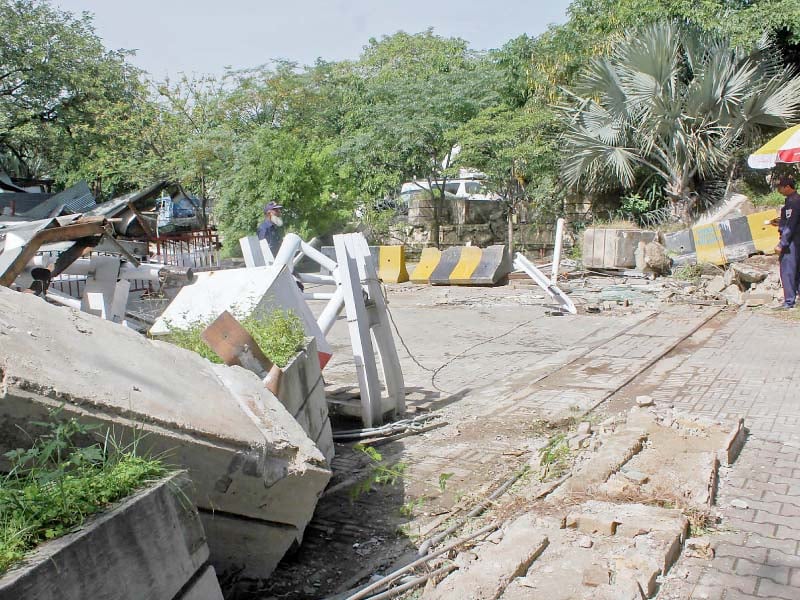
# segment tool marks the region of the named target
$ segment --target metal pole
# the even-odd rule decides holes
[[[551,284],[557,284],[558,277],[559,273],[564,231],[564,225],[565,221],[562,217],[557,220],[554,251],[552,267]]]

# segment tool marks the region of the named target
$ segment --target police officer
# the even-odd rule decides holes
[[[778,224],[780,240],[774,251],[780,255],[780,274],[784,295],[784,304],[776,308],[785,310],[794,308],[800,282],[800,196],[797,192],[795,179],[790,176],[781,176],[776,188],[779,193],[785,196],[785,203],[781,210]]]
[[[257,233],[258,240],[266,240],[274,258],[276,256],[283,239],[283,221],[279,213],[283,207],[277,203],[271,200],[263,209],[265,220],[258,226]]]

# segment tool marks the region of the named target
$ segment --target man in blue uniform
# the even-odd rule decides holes
[[[284,207],[273,201],[267,204],[264,209],[265,220],[258,226],[257,233],[258,240],[266,240],[273,256],[276,256],[283,239],[283,221],[280,215],[280,210]]]
[[[784,206],[780,209],[780,216],[778,224],[780,236],[780,240],[774,251],[780,255],[780,274],[784,295],[784,303],[779,309],[790,309],[794,308],[800,282],[800,196],[797,192],[795,179],[790,176],[783,176],[779,180],[776,188],[778,192],[786,197]]]

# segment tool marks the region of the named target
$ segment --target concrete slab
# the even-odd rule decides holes
[[[524,574],[536,558],[545,550],[549,542],[546,532],[536,526],[533,516],[524,515],[509,525],[502,539],[496,546],[492,542],[487,542],[477,550],[478,560],[455,572],[446,578],[432,591],[423,595],[424,600],[444,600],[453,598],[481,600],[492,600],[500,597],[511,582],[517,577]]]
[[[35,600],[58,598],[64,600],[146,598],[172,599],[204,569],[209,553],[198,512],[181,497],[192,486],[184,472],[163,480],[154,486],[136,494],[107,511],[90,519],[78,531],[44,544],[19,566],[0,577],[0,597]],[[223,599],[213,570],[203,573],[205,593],[202,598],[210,600]]]
[[[331,356],[332,351],[292,276],[283,268],[267,266],[258,268],[230,269],[197,273],[193,284],[184,286],[148,332],[153,336],[167,335],[171,329],[186,328],[197,322],[210,322],[226,310],[235,316],[266,315],[276,309],[291,310],[302,320],[307,335],[316,339],[320,358],[320,364],[323,368]]]
[[[293,531],[298,541],[331,474],[324,457],[294,419],[254,374],[240,368],[213,364],[198,355],[163,342],[149,340],[128,329],[74,310],[49,305],[39,298],[0,288],[0,375],[4,384],[0,391],[0,453],[26,444],[25,431],[34,432],[28,422],[45,420],[50,409],[62,407],[63,415],[111,428],[122,441],[138,435],[140,449],[163,455],[168,462],[188,469],[195,485],[189,497],[202,509],[271,522]],[[253,570],[266,577],[277,563],[270,558],[255,557]],[[284,552],[291,543],[277,539],[276,554]]]

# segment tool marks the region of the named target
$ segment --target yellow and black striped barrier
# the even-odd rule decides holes
[[[511,262],[506,245],[495,245],[483,249],[475,246],[452,247],[442,251],[432,248],[424,248],[420,261],[411,276],[411,281],[417,283],[428,283],[434,285],[495,285],[506,277],[511,272]]]
[[[722,265],[757,253],[772,254],[778,241],[778,231],[776,226],[768,223],[778,217],[778,211],[774,209],[769,210],[705,225],[696,226],[689,229],[665,235],[665,246],[676,264],[707,263]]]
[[[378,275],[381,280],[388,283],[400,283],[409,281],[409,276],[406,265],[405,256],[405,250],[403,246],[370,246],[370,251],[373,258]],[[335,261],[336,259],[336,254],[333,246],[324,246],[321,250],[322,253]]]

